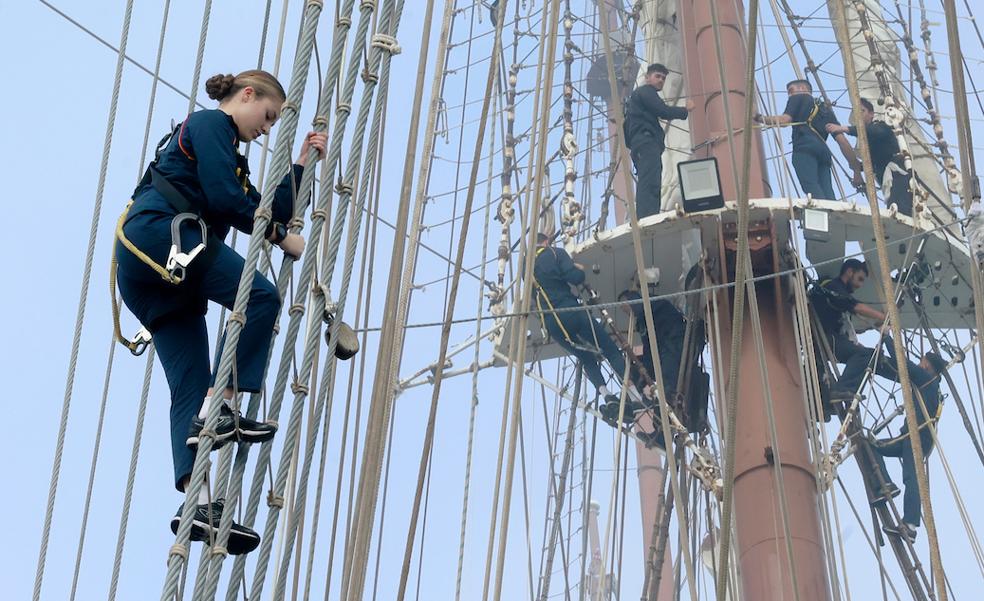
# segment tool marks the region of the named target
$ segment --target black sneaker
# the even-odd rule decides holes
[[[224,506],[224,499],[218,499],[209,505],[204,504],[198,505],[192,517],[190,540],[210,543],[211,537],[217,536],[222,513]],[[233,555],[238,555],[248,553],[256,549],[260,541],[260,536],[253,530],[233,522],[227,543],[228,552]],[[177,534],[180,523],[183,504],[178,509],[170,524],[172,533]]]
[[[882,531],[890,536],[898,536],[906,540],[910,543],[914,543],[917,536],[917,532],[916,528],[903,521],[896,526],[890,525],[884,525]]]
[[[242,442],[255,443],[265,442],[272,439],[278,429],[275,425],[256,421],[245,417],[223,404],[215,427],[216,437],[212,450],[220,448],[230,440],[235,439]],[[201,431],[204,426],[204,420],[196,416],[192,421],[186,444],[193,449],[197,449]]]
[[[870,502],[872,506],[878,505],[884,503],[890,499],[899,495],[901,491],[893,482],[887,482]]]
[[[619,414],[620,402],[617,398],[614,402],[610,401],[600,406],[599,411],[604,421],[615,427]],[[632,401],[626,400],[622,418],[622,424],[631,424],[635,422],[635,413],[643,407]]]

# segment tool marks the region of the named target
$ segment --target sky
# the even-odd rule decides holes
[[[8,457],[10,491],[0,502],[10,519],[10,540],[19,542],[3,564],[9,599],[26,599],[31,595],[88,239],[101,162],[117,55],[40,1],[0,1],[0,56],[6,56],[8,91],[2,99],[8,143],[0,146],[0,163],[7,173],[9,250],[0,272],[10,291],[0,299],[0,329],[8,343],[0,347],[0,369],[8,384],[8,414],[13,426],[0,443],[0,451]],[[44,599],[69,598],[112,330],[107,277],[113,228],[139,174],[151,76],[127,63],[112,140],[93,263],[43,591]],[[466,376],[448,380],[443,386],[428,490],[423,552],[415,551],[410,583],[418,598],[453,598],[472,381]],[[159,594],[172,535],[166,524],[182,500],[172,487],[167,421],[168,398],[161,369],[155,363],[117,599],[138,599]],[[78,586],[78,600],[106,597],[145,361],[116,348]],[[503,598],[529,597],[528,557],[535,575],[540,555],[555,401],[526,379],[521,462],[514,486]],[[378,584],[379,599],[395,596],[431,389],[420,385],[397,398]],[[480,372],[462,599],[481,596],[501,414],[506,397],[504,368]],[[423,3],[407,2],[399,39],[403,52],[394,59],[378,215],[392,224],[398,199],[423,20]],[[340,366],[331,418],[312,598],[324,596],[332,511],[336,508],[335,484],[347,398],[344,392],[353,380],[355,410],[361,396],[361,419],[349,418],[363,432],[378,339],[373,331],[365,348],[364,392],[358,395],[360,362]],[[264,2],[214,0],[201,77],[256,67]],[[966,599],[980,583],[937,453],[930,466],[944,561],[956,597]],[[184,92],[190,91],[203,3],[172,2],[160,77]],[[448,262],[423,251],[415,283],[435,282],[415,292],[411,323],[439,322],[446,305]],[[941,427],[946,453],[965,500],[970,504],[980,484],[980,466],[953,410]],[[874,564],[858,528],[841,505],[842,535],[850,558],[847,577],[854,599],[881,595]],[[50,3],[114,45],[119,44],[123,0],[54,1]],[[623,594],[633,596],[642,582],[637,555],[642,548],[633,456],[630,452],[625,510]],[[126,53],[152,70],[160,31],[161,3],[136,2]],[[373,287],[368,324],[380,325],[393,229],[379,223],[376,263],[366,274]],[[410,331],[400,376],[404,378],[436,360],[439,329],[432,327]],[[152,143],[187,112],[188,100],[164,85],[159,88],[150,133]],[[593,495],[607,513],[613,475],[611,430],[600,427]],[[467,177],[467,165],[456,169],[449,160],[459,151],[455,144],[439,138],[431,191],[451,191]],[[446,93],[449,123],[475,128],[478,106],[455,107],[464,95],[460,76]],[[279,74],[287,82],[298,29],[300,2],[291,2]],[[465,263],[474,267],[482,255],[483,188],[477,198]],[[428,204],[428,223],[436,224],[460,212],[461,194],[435,197]],[[478,314],[480,288],[466,275],[455,307],[462,318]],[[459,230],[437,224],[425,232],[423,242],[449,256]],[[300,117],[299,137],[312,121],[318,82],[313,68]],[[328,63],[332,3],[328,2],[318,33],[321,65]],[[273,71],[280,6],[274,7],[263,66]],[[479,98],[485,69],[483,59],[474,57],[468,99]],[[984,53],[964,23],[965,52],[976,67]],[[569,366],[551,362],[544,365],[549,380],[569,376]],[[346,470],[338,498],[343,531],[349,487]],[[841,472],[850,490],[860,491],[856,470],[851,462]],[[336,549],[331,598],[337,598],[342,549]],[[452,345],[474,333],[474,322],[453,329]],[[494,256],[499,227],[493,222],[486,250]],[[457,47],[448,65],[459,70],[467,57]],[[578,475],[572,502],[578,503],[587,495]],[[981,140],[980,110],[973,111],[975,139]],[[471,362],[471,349],[455,359],[455,368]],[[212,309],[208,321],[214,338],[219,311]],[[124,316],[124,334],[137,329],[132,316]],[[520,88],[530,89],[533,73],[523,73]],[[980,507],[970,506],[971,521],[980,524]],[[352,297],[345,319],[355,321],[355,301]],[[251,162],[256,173],[260,149],[254,147]],[[198,101],[212,107],[199,84]],[[488,360],[492,349],[485,344],[479,359]],[[487,31],[486,14],[473,27]],[[346,138],[341,160],[347,161],[350,138]],[[917,544],[927,565],[924,536]],[[436,44],[439,20],[431,32]],[[945,124],[953,140],[952,119]]]

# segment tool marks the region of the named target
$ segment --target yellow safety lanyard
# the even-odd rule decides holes
[[[931,424],[935,427],[941,416],[943,407],[942,397],[938,404],[934,415],[922,423],[917,426],[917,432],[925,428]],[[905,432],[886,440],[885,443],[893,443],[909,437],[909,432]],[[919,398],[914,399],[914,402],[922,403],[922,398],[921,387],[916,387],[915,390],[917,391]],[[938,378],[941,376],[935,376]]]
[[[118,268],[118,261],[115,245],[111,254],[110,277],[109,282],[111,297],[114,332],[115,339],[137,356],[142,354],[151,338],[149,331],[142,327],[133,340],[128,339],[122,335],[120,323],[120,308],[116,293],[116,284]],[[115,232],[115,236],[128,251],[161,276],[164,281],[176,286],[182,283],[183,277],[161,265],[140,249],[125,236],[124,227],[134,199],[130,199],[118,220]],[[248,177],[249,173],[245,168],[247,164],[244,156],[235,148],[237,159],[236,176],[240,181],[244,193],[248,194],[251,187]],[[159,143],[157,156],[148,168],[148,174],[155,165],[161,149],[170,141],[175,129]],[[196,161],[195,157],[188,153],[184,148],[179,148],[190,161]],[[180,127],[183,131],[184,124]]]
[[[537,306],[543,328],[546,330],[545,313],[542,302],[546,303],[549,311],[553,316],[568,343],[574,345],[575,343],[564,326],[557,313],[548,296],[539,283],[534,275],[532,275],[534,284],[536,287],[536,296]],[[539,247],[536,252],[537,259],[541,253],[548,249],[545,247]]]

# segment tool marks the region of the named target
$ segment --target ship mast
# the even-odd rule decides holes
[[[818,508],[818,494],[807,442],[809,422],[805,412],[792,313],[778,299],[787,298],[780,279],[769,279],[757,285],[756,306],[761,322],[764,357],[757,348],[748,310],[743,314],[745,335],[737,359],[739,372],[736,439],[724,441],[724,445],[735,445],[734,499],[735,555],[738,561],[742,598],[762,601],[794,598],[803,601],[825,601],[830,598]],[[743,174],[735,172],[743,160],[738,136],[729,136],[727,122],[737,129],[745,120],[746,54],[742,5],[731,0],[680,0],[678,18],[684,44],[686,87],[697,106],[689,118],[696,158],[715,157],[718,162],[725,199],[737,199],[737,183]],[[752,139],[749,198],[769,197],[771,193],[766,177],[760,135]],[[727,236],[722,228],[723,244],[704,239],[707,255],[723,258],[717,277],[724,282],[734,273],[736,253],[727,249],[735,234]],[[722,326],[721,340],[730,343],[732,327],[730,305],[731,291],[718,292],[718,314],[710,316]],[[767,260],[752,262],[755,275],[772,274],[778,266],[776,249],[769,253],[764,246],[754,255]],[[750,223],[750,228],[760,229],[765,245],[771,243],[769,223]],[[771,395],[777,439],[770,437],[767,403]],[[724,358],[720,373],[729,373],[730,348],[710,353]],[[777,457],[781,463],[781,482],[773,463]],[[768,379],[760,377],[763,360]]]

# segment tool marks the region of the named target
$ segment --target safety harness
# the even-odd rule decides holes
[[[125,236],[124,227],[134,200],[129,201],[117,222],[115,236],[128,251],[161,276],[164,281],[177,287],[186,279],[186,272],[191,262],[197,259],[197,264],[205,269],[214,261],[221,246],[221,241],[202,218],[200,209],[191,202],[158,170],[157,165],[161,154],[176,135],[182,153],[191,161],[197,160],[180,142],[186,122],[176,125],[158,142],[154,157],[137,186],[137,190],[149,184],[178,212],[171,221],[171,235],[172,243],[165,265],[161,265],[141,250]],[[141,355],[151,340],[151,333],[142,326],[131,340],[122,335],[120,325],[120,309],[116,294],[116,285],[118,262],[115,249],[111,257],[110,286],[115,338],[135,356]],[[197,222],[201,232],[201,242],[187,252],[181,249],[180,227],[187,221]],[[244,156],[236,149],[237,162],[236,175],[240,180],[245,193],[250,189],[248,164]]]
[[[542,304],[545,302],[547,306],[547,310],[552,314],[565,338],[568,343],[573,346],[578,346],[573,340],[557,314],[553,305],[548,296],[533,274],[532,276],[536,291],[536,299],[538,311],[543,328],[546,332],[546,312]],[[537,249],[535,256],[538,258],[541,253],[547,249],[547,247],[541,247]]]

